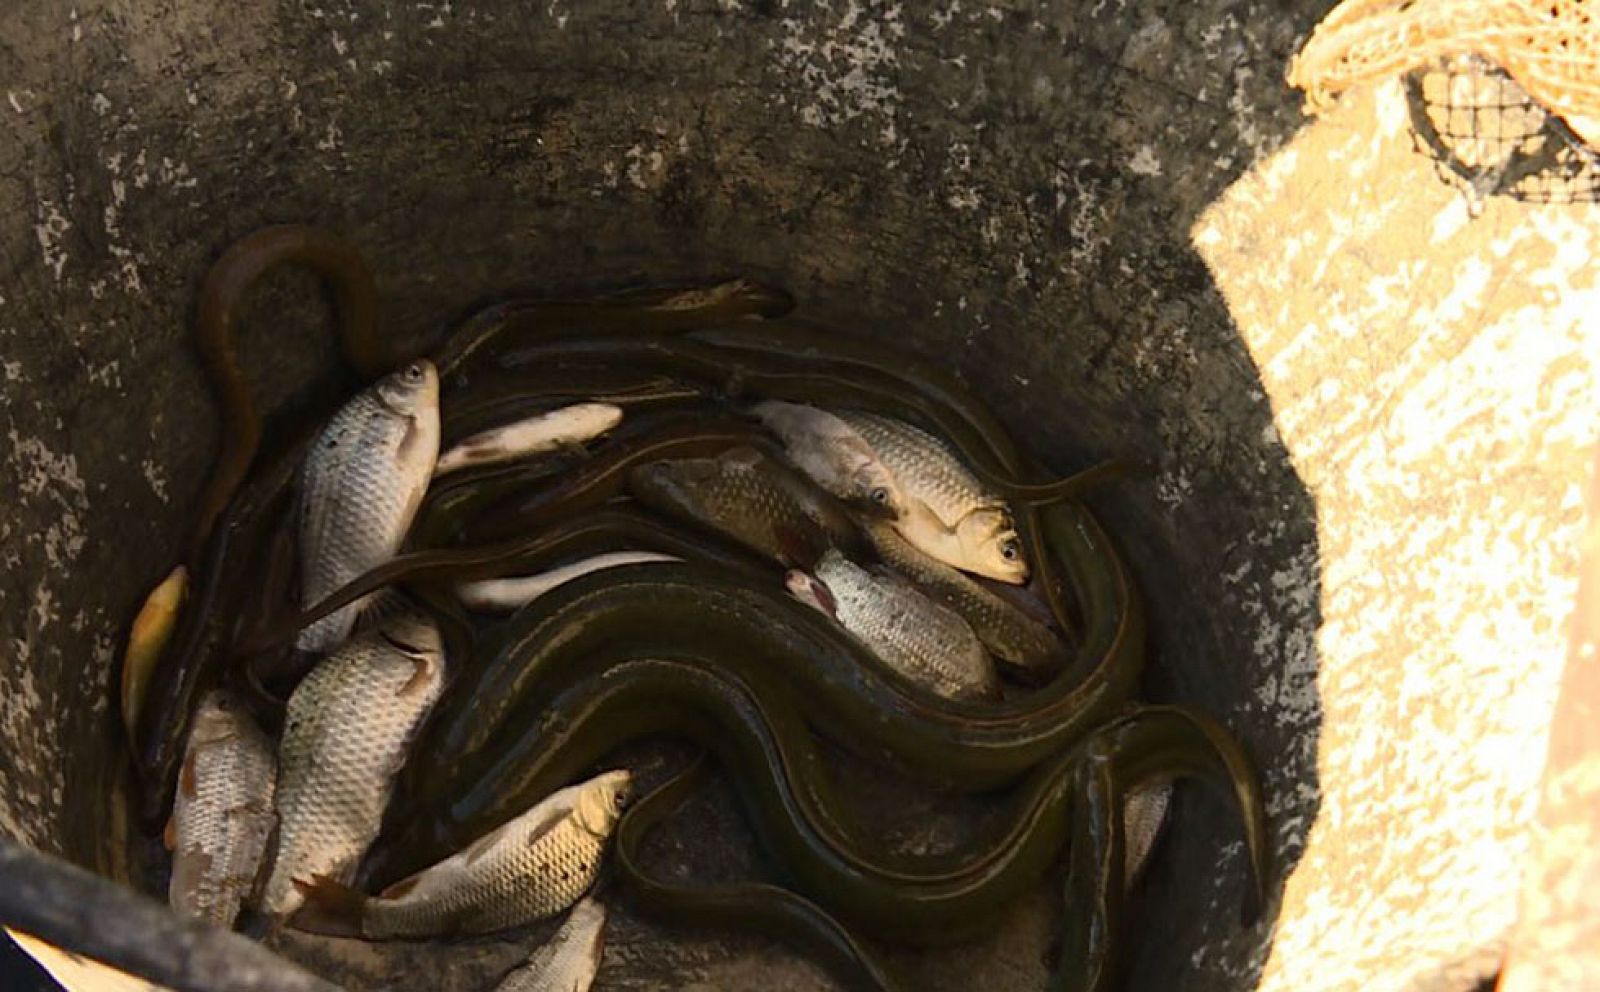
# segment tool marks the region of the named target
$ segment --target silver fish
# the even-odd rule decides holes
[[[399,612],[386,617],[349,640],[321,662],[298,684],[288,702],[280,754],[281,774],[277,805],[280,822],[276,855],[262,900],[262,912],[281,918],[294,912],[304,901],[298,885],[319,876],[346,882],[379,830],[396,775],[415,732],[442,690],[444,675],[443,647],[435,623],[412,612]]]
[[[622,408],[609,403],[587,402],[567,406],[472,435],[452,447],[439,456],[434,472],[435,477],[467,467],[497,464],[586,442],[615,428],[623,418]]]
[[[533,575],[481,580],[462,583],[457,588],[457,595],[467,608],[483,612],[507,612],[519,609],[558,586],[595,571],[632,564],[682,561],[677,556],[651,551],[619,551],[599,554]]]
[[[903,505],[895,525],[903,536],[921,550],[948,565],[1013,584],[1025,583],[1029,572],[1005,499],[985,488],[942,440],[921,429],[893,419],[859,411],[837,411],[838,418],[858,434],[897,481]]]
[[[631,774],[617,769],[561,790],[451,856],[369,897],[331,879],[317,878],[302,886],[310,903],[293,925],[316,932],[347,933],[377,939],[487,933],[554,916],[575,903],[594,883],[610,835],[629,797]]]
[[[592,985],[603,955],[603,933],[607,915],[605,907],[590,896],[579,902],[554,936],[530,955],[526,964],[509,973],[496,988],[495,992],[586,992]]]
[[[853,505],[885,517],[898,517],[904,510],[904,499],[894,475],[857,431],[835,414],[809,405],[777,401],[767,401],[754,405],[750,410],[782,443],[791,462],[824,490]]]
[[[302,568],[302,605],[309,608],[351,580],[395,555],[418,509],[433,471],[439,446],[438,374],[431,361],[417,361],[382,379],[350,400],[321,431],[301,468],[299,516]],[[366,603],[359,600],[304,628],[297,639],[297,647],[306,651],[327,651],[345,639]]]
[[[863,528],[880,558],[940,604],[950,608],[966,620],[985,647],[997,657],[1037,676],[1048,676],[1061,669],[1067,650],[1059,638],[1044,624],[967,575],[922,552],[903,538],[890,521],[869,521]]]
[[[225,690],[214,690],[204,697],[196,713],[188,740],[167,837],[173,858],[168,900],[177,913],[231,928],[244,901],[254,890],[276,819],[274,800],[277,767],[272,743],[258,727],[237,698]]]
[[[999,699],[999,683],[991,660],[970,627],[959,615],[929,599],[899,576],[883,571],[869,571],[850,561],[833,548],[820,558],[812,574],[792,569],[786,576],[786,586],[798,599],[830,615],[888,665],[906,677],[940,695],[965,699]]]
[[[1125,884],[1130,887],[1138,880],[1147,864],[1152,851],[1165,823],[1172,793],[1172,782],[1165,780],[1158,780],[1137,785],[1125,798],[1123,810],[1125,837]]]

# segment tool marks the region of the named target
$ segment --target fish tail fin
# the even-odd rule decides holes
[[[295,878],[293,885],[304,897],[305,903],[293,918],[293,927],[299,930],[333,936],[360,936],[362,919],[367,896],[356,889],[322,875],[313,875],[310,882]]]

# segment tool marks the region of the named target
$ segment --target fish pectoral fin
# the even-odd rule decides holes
[[[411,675],[396,693],[397,697],[406,697],[422,690],[431,680],[431,672],[433,668],[433,660],[429,657],[409,656],[414,667]]]
[[[322,875],[313,875],[310,882],[297,878],[292,880],[293,887],[305,898],[305,903],[294,915],[290,923],[297,930],[334,936],[360,936],[364,907],[368,897],[356,889]]]
[[[197,795],[197,781],[195,765],[196,757],[192,752],[185,758],[180,775],[180,787],[184,795],[192,799]]]
[[[175,850],[176,846],[177,832],[175,818],[169,817],[165,825],[163,832],[163,842],[165,847],[169,852]]]

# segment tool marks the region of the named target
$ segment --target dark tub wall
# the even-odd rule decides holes
[[[1249,588],[1196,597],[1248,561],[1316,589],[1314,513],[1275,436],[1253,366],[1187,237],[1191,221],[1229,182],[1301,124],[1281,66],[1323,3],[672,3],[237,3],[225,15],[184,0],[11,11],[0,17],[0,218],[1,491],[0,583],[0,825],[32,843],[106,865],[99,803],[112,781],[106,751],[63,744],[114,738],[114,709],[106,704],[122,629],[139,596],[171,561],[215,437],[210,404],[187,348],[187,315],[199,274],[227,241],[265,222],[314,219],[341,230],[370,254],[396,333],[431,335],[471,302],[515,285],[544,288],[749,270],[780,280],[825,319],[951,361],[1063,469],[1088,457],[1130,452],[1159,462],[1159,474],[1097,500],[1128,548],[1159,616],[1155,691],[1228,709],[1256,678],[1225,659],[1272,657],[1249,648],[1265,617],[1286,632],[1314,625],[1315,601]],[[1182,830],[1151,883],[1151,920],[1166,949],[1140,958],[1139,980],[1219,988],[1247,975],[1257,937],[1235,938],[1196,973],[1186,961],[1228,922],[1193,924],[1208,900],[1238,895],[1238,852],[1222,860],[1222,883],[1188,884],[1230,836],[1219,806],[1185,796]],[[328,354],[307,279],[286,278],[255,307],[248,357],[275,398],[296,392]],[[1315,807],[1315,692],[1288,719],[1240,728],[1269,767],[1290,862]]]

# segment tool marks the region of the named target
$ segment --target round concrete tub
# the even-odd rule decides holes
[[[1588,251],[1600,226],[1591,211],[1494,203],[1476,220],[1412,150],[1398,85],[1357,92],[1325,120],[1304,120],[1282,69],[1324,4],[1145,0],[911,3],[870,0],[239,1],[223,11],[191,0],[81,0],[0,14],[0,412],[0,832],[114,878],[127,877],[126,762],[114,699],[120,643],[139,598],[176,558],[218,435],[213,407],[189,343],[197,280],[225,244],[262,224],[293,221],[329,225],[363,249],[379,276],[387,331],[422,342],[491,296],[748,273],[792,288],[807,315],[951,365],[1060,470],[1123,454],[1158,467],[1091,500],[1127,553],[1154,618],[1149,696],[1193,702],[1224,718],[1261,763],[1277,857],[1273,912],[1249,930],[1237,924],[1245,867],[1233,819],[1209,794],[1181,788],[1170,830],[1138,899],[1128,978],[1133,989],[1471,989],[1495,971],[1510,926],[1574,589],[1585,453],[1594,440],[1595,336],[1579,332],[1598,301]],[[822,990],[828,977],[776,944],[661,929],[619,908],[600,987]],[[252,301],[244,357],[269,404],[328,397],[334,359],[313,279],[286,272]],[[528,935],[452,948],[287,939],[285,953],[349,987],[486,988],[525,951]],[[1048,969],[1058,886],[1050,882],[1016,906],[993,941],[897,958],[920,989],[1040,989]],[[749,847],[725,797],[698,809],[682,858],[700,864]]]

